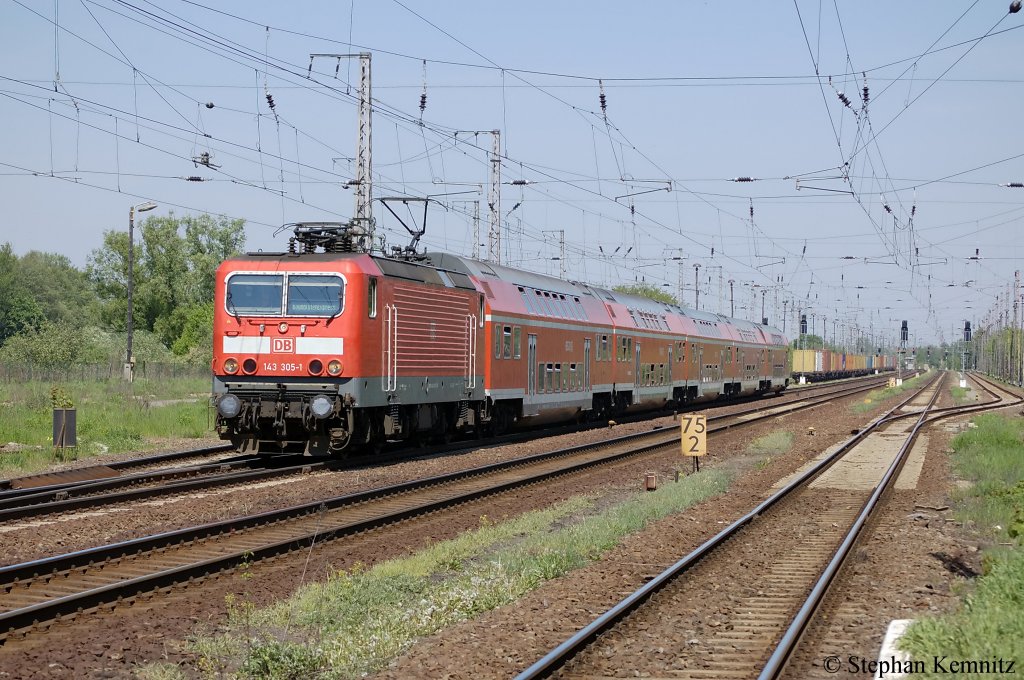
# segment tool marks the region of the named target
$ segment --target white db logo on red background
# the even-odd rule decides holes
[[[271,343],[271,353],[295,353],[295,342],[294,338],[272,338]]]

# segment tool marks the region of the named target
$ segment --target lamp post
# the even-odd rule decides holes
[[[131,383],[134,379],[133,328],[133,298],[134,276],[134,217],[136,212],[146,212],[156,208],[157,204],[150,202],[145,202],[131,207],[129,211],[129,237],[127,262],[128,266],[127,291],[127,344],[126,359],[123,377]]]

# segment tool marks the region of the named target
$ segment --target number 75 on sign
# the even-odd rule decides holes
[[[685,414],[680,416],[681,420],[681,439],[682,455],[695,456],[706,456],[706,440],[707,436],[706,415],[700,414]]]

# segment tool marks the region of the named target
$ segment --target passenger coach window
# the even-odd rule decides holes
[[[287,312],[289,315],[304,316],[335,316],[341,313],[344,305],[344,282],[339,276],[331,275],[308,275],[288,274]]]
[[[370,277],[368,287],[368,316],[374,319],[377,315],[377,285],[378,279],[375,277]]]
[[[502,354],[505,359],[512,359],[512,326],[503,326],[502,343]]]
[[[257,316],[274,315],[280,315],[282,311],[284,276],[280,274],[236,274],[228,277],[225,305],[228,312],[235,315],[253,315]]]
[[[515,326],[513,330],[513,359],[520,359],[521,355],[521,329],[519,326]]]

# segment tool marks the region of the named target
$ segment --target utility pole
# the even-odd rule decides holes
[[[734,296],[734,279],[730,279],[728,280],[730,295],[730,317],[735,317]]]
[[[358,58],[360,63],[358,95],[358,109],[356,167],[356,179],[348,185],[355,186],[355,210],[351,232],[355,247],[369,253],[373,246],[375,225],[372,214],[372,101],[371,78],[371,52],[362,52],[357,54],[311,53],[309,70],[311,74],[314,58],[332,58],[336,60]]]
[[[783,302],[782,328],[784,335],[786,331],[787,311],[786,309],[788,304],[788,300],[784,299]]]
[[[492,150],[490,160],[491,171],[488,201],[489,213],[488,260],[501,265],[501,217],[500,213],[501,183],[501,155],[500,130],[492,130]]]
[[[1009,382],[1014,383],[1021,384],[1021,378],[1020,367],[1022,362],[1020,357],[1021,353],[1020,321],[1018,302],[1020,298],[1020,270],[1015,270],[1014,275],[1013,316],[1013,326],[1011,332],[1011,338],[1016,338],[1011,346],[1015,348],[1011,355],[1011,364],[1012,368],[1009,374]]]
[[[723,313],[724,302],[723,297],[723,278],[724,278],[722,266],[717,266],[718,272],[718,301],[717,310],[719,314]]]
[[[762,288],[761,322],[761,324],[766,325],[768,324],[768,320],[765,314],[765,302],[767,290]]]
[[[363,246],[368,253],[373,247],[374,226],[372,214],[372,124],[371,81],[371,53],[362,51],[359,55],[360,68],[357,151],[356,158],[357,169],[356,210],[355,218],[362,232]]]
[[[695,308],[699,310],[699,268],[702,266],[698,263],[694,263],[695,275]]]
[[[678,287],[677,298],[680,305],[684,305],[684,292],[685,288],[684,275],[685,274],[684,267],[684,263],[680,256],[678,264],[678,272],[677,289]]]
[[[565,280],[566,269],[565,232],[563,228],[560,230],[548,230],[541,232],[545,234],[559,234],[560,250],[560,257],[558,258],[560,262],[560,279]]]
[[[480,259],[480,205],[479,200],[471,201],[472,209],[473,238],[472,251],[472,257],[475,261]]]

